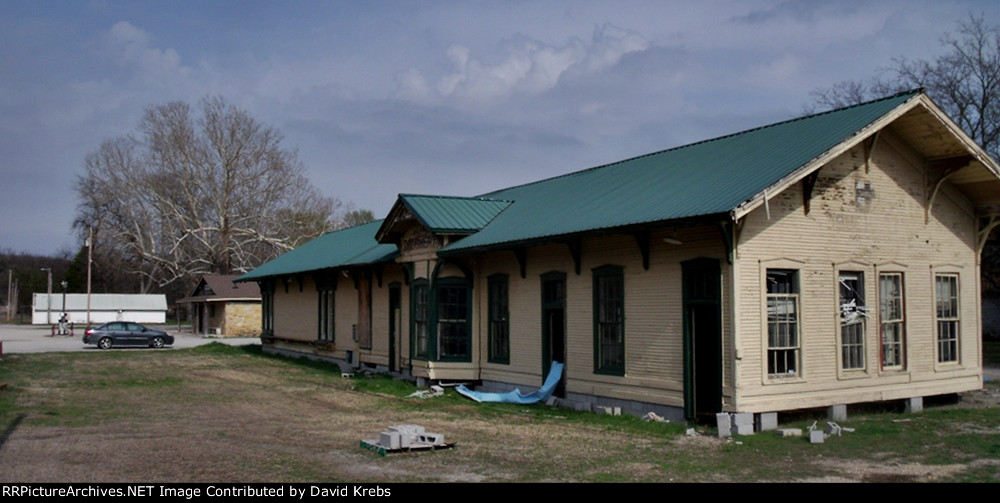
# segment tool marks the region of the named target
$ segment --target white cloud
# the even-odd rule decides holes
[[[191,72],[181,65],[181,58],[177,51],[170,49],[161,50],[150,46],[152,38],[148,33],[126,21],[120,21],[112,26],[105,36],[107,46],[114,58],[116,64],[122,67],[133,70],[137,79],[152,82],[163,82],[185,77]]]
[[[449,47],[445,54],[451,65],[451,72],[437,79],[435,85],[430,86],[422,71],[412,68],[397,74],[394,97],[424,104],[432,97],[444,101],[452,100],[465,105],[488,105],[513,94],[537,95],[556,87],[563,77],[577,78],[603,71],[615,65],[624,55],[650,48],[650,43],[637,32],[623,29],[607,23],[595,28],[591,40],[587,42],[575,37],[560,45],[549,44],[524,36],[516,36],[501,43],[502,58],[497,64],[489,64],[474,57],[468,47],[456,44]]]

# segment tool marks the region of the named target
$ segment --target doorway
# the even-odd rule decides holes
[[[719,259],[699,258],[682,263],[683,302],[684,392],[685,418],[696,419],[700,416],[713,416],[722,409],[722,337],[721,306],[721,272]]]
[[[400,295],[401,289],[398,283],[389,284],[389,334],[388,349],[389,369],[390,373],[396,373],[398,369],[396,358],[396,345],[399,334],[399,328],[401,324],[401,300]]]
[[[565,399],[566,378],[568,366],[566,364],[566,321],[565,317],[566,305],[566,273],[553,272],[541,275],[542,311],[542,383],[546,379],[550,370],[552,361],[557,361],[564,364],[562,376],[552,395]]]

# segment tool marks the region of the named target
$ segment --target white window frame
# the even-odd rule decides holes
[[[866,301],[864,271],[847,269],[834,271],[837,282],[837,291],[839,350],[840,354],[839,361],[840,370],[849,373],[863,372],[867,369],[866,362],[867,322],[866,318],[868,306]],[[854,299],[853,308],[847,306],[845,296],[845,288],[851,290],[858,299]],[[855,286],[849,286],[847,282],[855,281]],[[852,336],[857,340],[849,340]],[[850,296],[852,292],[846,292]]]
[[[941,365],[955,365],[961,363],[960,353],[961,347],[960,341],[961,327],[960,280],[958,272],[934,272],[933,278],[935,335],[935,363]],[[942,285],[950,284],[952,289],[948,292],[942,292]],[[948,282],[943,284],[942,279]]]
[[[880,365],[883,370],[902,370],[906,368],[906,342],[907,332],[905,311],[906,307],[905,297],[906,293],[906,278],[904,273],[899,271],[878,271]],[[898,292],[887,291],[883,284],[885,278],[896,278],[893,286]],[[889,362],[887,347],[895,347],[892,353],[897,361]],[[890,340],[886,335],[890,332],[894,333],[897,340]],[[899,305],[892,307],[889,302]]]
[[[801,276],[802,272],[800,268],[792,268],[780,267],[767,267],[763,272],[762,292],[765,298],[764,305],[764,363],[762,370],[768,379],[798,378],[802,376],[802,344]],[[792,274],[792,282],[790,292],[771,292],[769,286],[771,282],[770,277],[773,273]],[[778,327],[786,327],[785,333],[772,337],[772,325]],[[788,344],[777,344],[774,339],[783,337],[788,340],[789,336],[794,337],[794,341],[784,341]],[[782,361],[781,369],[791,369],[783,372],[772,372],[778,365],[779,355]],[[785,309],[783,313],[778,313],[778,301],[784,301]],[[778,314],[782,315],[786,319],[778,319]],[[791,306],[791,315],[786,307]],[[788,325],[792,325],[791,331],[787,330]]]

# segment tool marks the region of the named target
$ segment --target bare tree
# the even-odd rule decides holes
[[[148,108],[134,134],[108,140],[86,158],[84,175],[79,177],[80,193],[77,224],[83,233],[88,226],[96,229],[95,251],[103,262],[112,263],[141,277],[140,291],[148,291],[205,273],[242,273],[334,227],[333,218],[342,203],[321,194],[306,178],[296,151],[281,147],[281,133],[258,122],[245,111],[226,103],[222,98],[212,97],[201,100],[197,118],[187,103],[173,102]]]
[[[996,159],[1000,153],[1000,27],[988,25],[982,16],[973,16],[959,23],[956,30],[943,36],[941,43],[948,51],[932,60],[898,57],[893,60],[893,65],[869,80],[840,82],[829,88],[816,90],[811,93],[814,105],[808,108],[834,108],[851,105],[904,90],[922,87],[957,124]]]
[[[352,227],[371,222],[376,220],[374,213],[370,210],[364,209],[360,209],[356,210],[351,210],[346,212],[344,216],[343,221],[345,227]]]
[[[953,120],[995,159],[1000,157],[1000,27],[988,25],[982,16],[973,16],[966,21],[960,22],[954,32],[946,34],[940,41],[946,52],[932,60],[899,57],[894,59],[892,67],[882,70],[881,74],[866,81],[844,81],[826,89],[812,91],[813,106],[806,108],[836,108],[855,104],[903,90],[922,87]],[[993,232],[983,251],[981,265],[984,290],[1000,293],[1000,233]]]

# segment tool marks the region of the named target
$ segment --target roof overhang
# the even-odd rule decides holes
[[[948,173],[943,175],[975,205],[977,214],[986,216],[1000,214],[1000,165],[993,159],[937,106],[925,93],[915,95],[875,121],[860,129],[851,136],[774,183],[730,211],[732,220],[738,220],[762,205],[772,196],[799,182],[826,164],[864,141],[876,138],[880,131],[891,125],[893,130],[926,159],[928,166],[939,166]]]
[[[437,251],[437,255],[442,257],[467,255],[483,252],[503,250],[510,250],[528,246],[536,246],[557,243],[566,243],[590,236],[625,235],[641,233],[664,227],[686,227],[700,225],[713,225],[728,222],[728,215],[723,213],[700,215],[628,225],[583,230],[579,232],[556,234],[520,240],[495,243],[479,246],[456,249],[451,249],[447,246]]]

